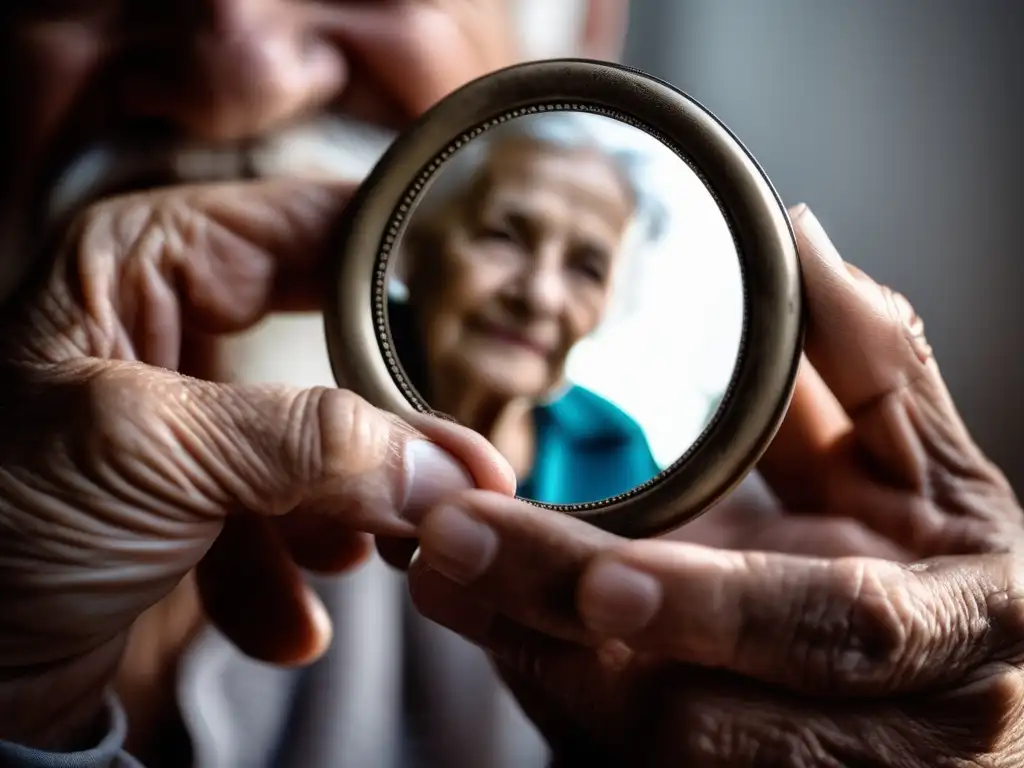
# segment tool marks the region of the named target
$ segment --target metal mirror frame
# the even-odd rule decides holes
[[[695,171],[717,200],[737,244],[744,286],[744,320],[739,359],[718,410],[699,438],[681,458],[646,484],[611,500],[569,506],[522,500],[572,516],[631,539],[658,535],[688,522],[714,505],[748,474],[771,442],[789,406],[803,345],[803,289],[794,233],[784,205],[760,166],[732,133],[702,105],[665,82],[637,70],[602,62],[563,58],[515,65],[467,83],[430,109],[389,148],[349,204],[338,233],[338,253],[324,314],[325,332],[332,372],[339,386],[350,389],[378,407],[401,416],[413,412],[434,413],[406,381],[392,351],[386,319],[388,257],[419,197],[449,156],[491,126],[522,115],[548,111],[586,111],[626,121],[668,145]]]

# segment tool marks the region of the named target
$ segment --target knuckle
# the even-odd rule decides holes
[[[915,630],[915,613],[899,566],[858,558],[840,558],[829,564],[825,578],[818,580],[806,590],[805,601],[796,615],[792,651],[800,657],[808,677],[807,684],[814,689],[871,689],[894,684],[914,642]]]
[[[132,195],[99,202],[87,207],[79,216],[73,226],[72,232],[76,238],[83,280],[98,275],[112,272],[114,263],[128,255],[139,256],[153,254],[146,250],[161,240],[166,229],[166,205],[155,205],[148,196]]]
[[[159,411],[157,404],[167,402],[168,388],[166,378],[156,371],[131,364],[103,368],[81,380],[86,408],[87,429],[85,433],[99,458],[123,453],[134,454],[149,447],[149,442],[160,433]]]
[[[324,472],[323,438],[325,431],[323,421],[323,402],[328,390],[318,387],[297,392],[288,397],[283,397],[279,404],[280,414],[279,422],[283,427],[276,439],[279,443],[274,447],[284,464],[284,473],[289,476],[312,480],[320,478]]]
[[[1000,659],[1018,666],[1024,665],[1024,568],[1018,552],[999,555],[989,559],[997,580],[995,587],[985,597],[982,609],[987,619],[985,625],[990,642],[986,650],[995,649]]]
[[[196,467],[192,481],[200,487],[204,495],[220,505],[238,504],[248,509],[276,511],[294,506],[294,500],[289,497],[296,450],[289,445],[288,414],[297,401],[285,388],[276,386],[224,387],[203,382],[189,382],[168,405],[167,422],[176,442],[188,457],[188,464]]]
[[[316,390],[316,395],[305,404],[305,418],[296,419],[295,424],[306,424],[308,432],[318,435],[319,446],[309,445],[309,453],[314,461],[315,477],[320,480],[366,474],[401,459],[401,447],[397,420],[385,414],[358,395],[348,390]]]

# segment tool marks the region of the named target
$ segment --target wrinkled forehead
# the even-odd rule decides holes
[[[574,148],[557,146],[526,138],[511,138],[493,144],[478,172],[470,202],[479,211],[528,216],[538,221],[572,223],[616,240],[620,239],[635,211],[635,200],[624,175],[613,159],[597,148],[586,147]]]

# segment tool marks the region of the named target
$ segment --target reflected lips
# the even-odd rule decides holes
[[[525,334],[491,322],[482,321],[477,324],[480,330],[490,337],[508,344],[523,348],[545,357],[548,355],[548,348],[544,345],[537,343]]]

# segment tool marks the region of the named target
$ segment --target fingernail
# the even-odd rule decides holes
[[[419,522],[426,510],[438,503],[446,496],[452,493],[473,488],[474,484],[473,478],[463,464],[434,443],[424,440],[413,440],[405,444],[403,457],[406,483],[405,496],[401,509],[402,516],[414,524]]]
[[[579,610],[584,623],[592,630],[607,637],[627,638],[645,628],[655,617],[661,605],[662,595],[660,584],[651,576],[618,562],[608,561],[597,564],[585,577],[579,593]]]
[[[837,267],[842,267],[844,263],[840,255],[818,219],[810,208],[804,205],[802,210],[793,220],[794,225],[805,237],[816,253],[826,261]]]
[[[498,550],[499,542],[496,532],[488,526],[456,507],[444,506],[433,512],[421,539],[421,551],[423,559],[435,570],[457,583],[465,584],[474,580],[484,573],[494,560]]]

